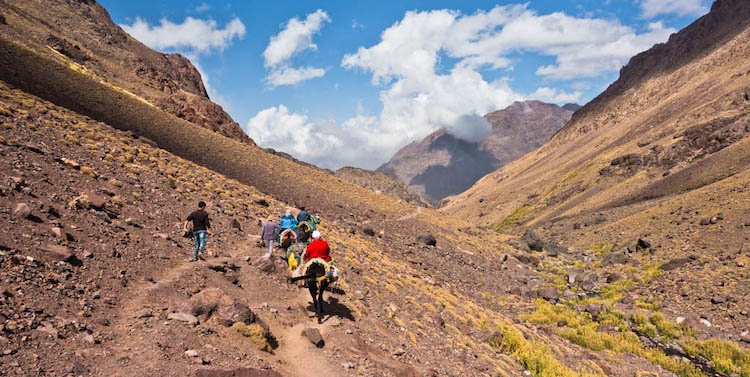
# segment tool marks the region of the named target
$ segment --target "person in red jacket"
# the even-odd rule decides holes
[[[305,263],[315,258],[319,258],[325,260],[327,264],[331,262],[330,253],[330,248],[327,242],[321,239],[321,233],[318,231],[314,231],[312,235],[314,241],[309,244],[308,245],[304,253],[303,260]],[[315,309],[319,324],[322,323],[322,319],[324,314],[323,305],[323,294],[329,283],[328,275],[318,283],[314,278],[307,281],[309,291],[313,300],[313,306]]]
[[[305,254],[306,256],[305,261],[308,261],[314,258],[321,258],[327,262],[331,262],[330,252],[330,248],[327,242],[321,239],[321,233],[318,231],[314,231],[312,235],[314,240],[307,246]]]

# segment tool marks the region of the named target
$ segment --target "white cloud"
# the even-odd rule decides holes
[[[200,13],[205,12],[211,9],[211,5],[205,2],[203,2],[203,3],[197,6],[194,10],[195,12]]]
[[[572,17],[562,13],[541,15],[523,5],[501,6],[467,15],[451,10],[438,10],[421,12],[407,12],[402,19],[383,31],[379,43],[343,56],[341,67],[370,73],[373,85],[381,86],[380,99],[383,109],[377,117],[360,114],[338,125],[331,120],[320,122],[312,121],[281,106],[263,110],[248,123],[247,132],[262,145],[283,150],[305,160],[332,169],[346,163],[373,169],[386,161],[401,147],[440,128],[445,128],[454,135],[470,141],[477,141],[489,129],[480,116],[506,107],[515,101],[533,98],[555,103],[580,102],[581,90],[570,92],[548,85],[528,95],[516,92],[511,88],[507,76],[488,81],[483,74],[488,70],[510,75],[516,54],[530,53],[553,57],[556,63],[538,68],[537,74],[548,82],[595,77],[618,70],[634,55],[659,42],[664,42],[673,31],[658,23],[652,24],[646,32],[640,34],[616,20]],[[315,150],[308,149],[314,143],[319,143]]]
[[[352,19],[352,29],[364,29],[365,25],[361,23],[357,20],[356,19]]]
[[[293,68],[291,67],[282,66],[282,67],[272,70],[266,77],[267,82],[274,87],[284,85],[295,85],[307,80],[324,76],[325,74],[325,70],[320,68],[308,67]]]
[[[291,112],[283,105],[262,110],[249,120],[244,129],[259,145],[284,151],[291,154],[295,157],[320,166],[335,168],[351,164],[366,166],[367,153],[375,153],[376,149],[365,143],[365,139],[377,137],[376,118],[363,115],[359,115],[348,120],[338,127],[334,121],[330,120],[316,122],[310,121],[306,115]],[[361,143],[364,149],[359,148]]]
[[[530,99],[538,100],[543,102],[560,104],[573,103],[579,103],[583,93],[579,91],[571,92],[573,93],[567,92],[553,88],[545,87],[539,87],[537,91],[529,96]]]
[[[291,59],[301,52],[307,50],[317,50],[317,45],[313,42],[312,37],[319,32],[325,23],[331,21],[327,13],[319,9],[315,12],[307,15],[303,21],[292,17],[278,34],[271,37],[269,44],[263,53],[265,65],[269,70],[266,80],[272,87],[283,85],[293,85],[312,78],[321,77],[325,74],[325,70],[321,68],[308,67],[296,68],[291,67]]]
[[[679,16],[698,15],[702,15],[708,12],[709,8],[707,0],[641,0],[640,3],[643,17],[648,19],[667,14],[675,14]]]
[[[241,39],[246,33],[245,25],[236,17],[226,24],[223,28],[219,28],[216,21],[187,17],[182,24],[177,24],[165,19],[161,19],[158,25],[151,25],[146,21],[138,17],[132,25],[120,25],[124,30],[136,39],[150,47],[159,50],[171,49],[192,51],[196,53],[207,53],[213,50],[225,50],[236,38]]]

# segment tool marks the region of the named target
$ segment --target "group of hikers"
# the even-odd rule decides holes
[[[265,244],[266,248],[265,258],[271,258],[275,247],[279,246],[285,253],[284,258],[287,262],[291,275],[290,282],[302,281],[309,289],[318,321],[322,323],[323,313],[323,292],[328,288],[330,284],[338,279],[338,271],[333,264],[328,243],[322,239],[322,233],[316,228],[320,222],[319,218],[310,214],[304,207],[300,207],[296,217],[289,208],[276,224],[274,215],[268,216],[261,230],[261,238]],[[213,235],[209,215],[206,211],[206,203],[202,201],[198,203],[198,210],[191,212],[182,226],[186,234],[192,233],[195,244],[193,257],[188,261],[193,262],[203,258],[206,242],[206,234]],[[192,222],[192,230],[189,228]]]

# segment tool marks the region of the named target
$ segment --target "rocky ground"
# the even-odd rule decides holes
[[[6,228],[0,244],[0,369],[4,375],[148,375],[261,376],[310,374],[384,376],[512,376],[635,375],[686,376],[746,374],[747,351],[736,344],[706,338],[742,340],[744,296],[723,302],[735,316],[730,325],[714,320],[709,331],[703,321],[663,314],[647,291],[668,285],[666,267],[650,265],[642,250],[630,256],[601,249],[577,252],[531,234],[520,240],[479,229],[431,210],[413,206],[411,215],[377,217],[343,207],[321,213],[323,231],[333,248],[335,261],[346,273],[327,296],[325,322],[320,326],[313,320],[307,291],[286,283],[288,272],[280,257],[269,264],[257,260],[264,250],[258,246],[259,219],[283,212],[289,205],[155,147],[151,142],[66,110],[2,84],[0,88],[0,173],[4,183],[0,192],[0,215]],[[208,201],[217,235],[208,239],[207,260],[189,264],[192,242],[180,230],[182,220],[199,199]],[[681,269],[697,265],[691,258]]]

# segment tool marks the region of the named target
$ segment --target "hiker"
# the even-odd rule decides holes
[[[329,275],[331,258],[330,257],[330,248],[327,242],[321,239],[321,233],[317,230],[312,233],[313,241],[307,247],[302,257],[305,262],[309,262],[317,258],[324,260],[326,264],[325,266],[317,263],[307,268],[309,274],[311,270],[322,270],[318,272],[312,272],[317,276],[326,276],[319,281],[315,279],[310,279],[306,281],[313,301],[313,305],[315,309],[319,324],[322,323],[323,313],[323,292],[328,288],[329,282]]]
[[[198,204],[198,210],[192,212],[187,218],[183,226],[185,233],[189,232],[188,226],[191,221],[193,224],[192,230],[195,243],[194,255],[190,262],[198,261],[199,253],[202,259],[206,242],[206,233],[210,234],[212,237],[214,234],[211,229],[209,214],[205,210],[207,204],[201,200]]]
[[[276,229],[280,227],[274,223],[274,216],[270,215],[272,216],[268,216],[267,221],[262,228],[261,236],[263,240],[267,246],[267,251],[266,255],[270,256],[272,254],[275,240],[276,238]]]
[[[282,216],[280,220],[280,225],[282,229],[291,229],[296,227],[297,225],[297,221],[296,219],[292,214],[290,209],[287,209],[285,215]]]
[[[311,216],[310,215],[306,210],[304,206],[301,206],[296,218],[298,223],[306,222],[311,220]]]

